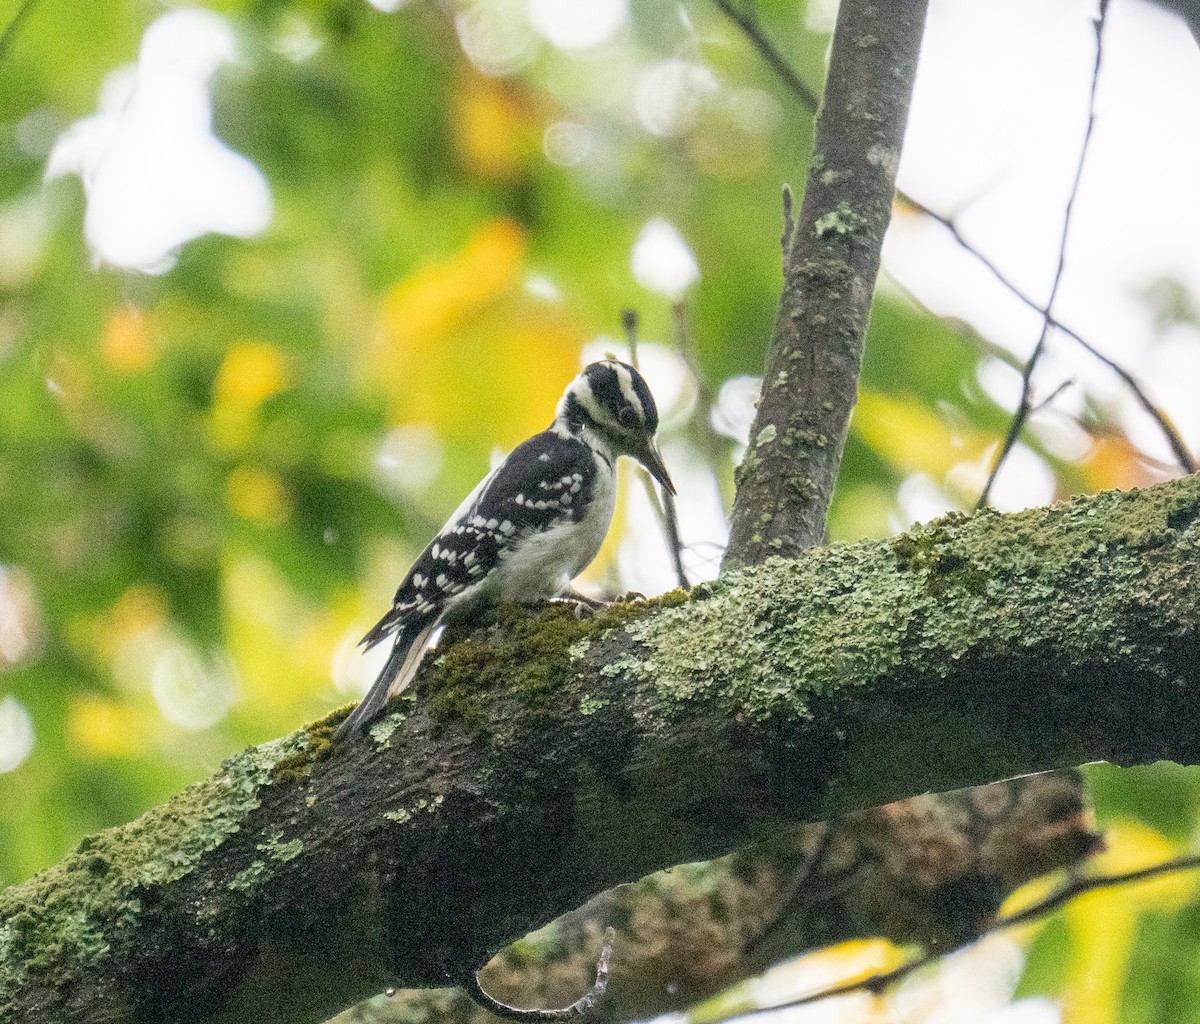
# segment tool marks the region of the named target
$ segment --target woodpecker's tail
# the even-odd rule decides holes
[[[384,707],[388,699],[404,690],[415,675],[427,648],[430,637],[438,625],[438,620],[415,623],[397,632],[387,661],[371,688],[359,704],[340,724],[333,737],[333,743],[362,736]]]

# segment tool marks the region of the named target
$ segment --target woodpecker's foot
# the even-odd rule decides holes
[[[576,619],[580,620],[592,617],[596,614],[597,607],[590,603],[577,600],[573,598],[563,597],[553,599],[553,603],[559,604],[570,605]]]
[[[577,603],[588,607],[597,610],[607,607],[610,602],[589,597],[571,588],[564,593],[564,597]]]
[[[607,607],[609,602],[593,599],[573,589],[569,589],[554,600],[573,605],[576,619],[582,619],[591,617],[598,611]]]

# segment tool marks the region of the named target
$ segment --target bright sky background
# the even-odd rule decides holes
[[[940,213],[955,215],[962,233],[1032,297],[1043,302],[1051,288],[1065,206],[1086,124],[1087,97],[1094,58],[1094,0],[933,0],[900,175],[899,186]],[[1073,217],[1065,271],[1054,314],[1141,377],[1195,450],[1200,446],[1200,338],[1191,327],[1160,335],[1142,293],[1159,278],[1175,279],[1200,296],[1200,120],[1194,114],[1200,90],[1200,50],[1180,19],[1159,8],[1136,0],[1113,0],[1108,15],[1093,137]],[[1040,319],[1006,292],[938,226],[921,217],[897,216],[885,247],[886,270],[934,311],[966,320],[987,337],[1026,358],[1040,334]],[[1034,391],[1045,395],[1068,377],[1118,401],[1134,440],[1150,454],[1171,461],[1156,429],[1129,400],[1111,374],[1067,339],[1055,338]],[[1016,407],[1018,374],[1008,370],[988,380],[989,392]],[[1079,389],[1069,389],[1054,404],[1074,413],[1081,405]]]

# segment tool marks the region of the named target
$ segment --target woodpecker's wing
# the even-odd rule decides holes
[[[392,608],[361,641],[368,649],[403,627],[441,616],[450,602],[482,584],[518,544],[529,536],[584,516],[590,501],[597,470],[592,451],[585,443],[546,431],[525,441],[479,484],[445,524],[439,534],[414,563],[396,593]]]

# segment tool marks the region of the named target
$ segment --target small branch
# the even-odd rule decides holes
[[[718,400],[701,367],[686,305],[682,302],[673,304],[674,339],[677,351],[688,369],[696,386],[697,396],[695,414],[692,419],[692,425],[699,444],[712,471],[717,475],[728,456],[726,444],[713,427],[713,413]]]
[[[1200,867],[1200,855],[1188,855],[1145,868],[1107,876],[1079,876],[1045,898],[1020,911],[996,920],[962,948],[994,933],[1044,918],[1076,897],[1094,891],[1129,884],[1167,874]],[[785,1002],[738,1011],[740,1016],[746,1017],[788,1008],[811,1005],[831,998],[856,992],[879,994],[910,975],[936,962],[947,954],[936,952],[921,955],[889,971],[876,973],[862,979],[833,986]]]
[[[1049,314],[1049,324],[1068,337],[1113,372],[1130,391],[1143,410],[1154,420],[1183,472],[1191,473],[1200,468],[1167,415],[1158,409],[1135,377],[1069,326]],[[780,52],[765,35],[755,19],[745,12],[733,9],[729,0],[714,0],[715,5],[741,28],[762,59],[775,71],[781,80],[808,109],[815,112],[816,106],[807,87],[796,88],[797,75]],[[985,254],[973,245],[963,234],[954,217],[942,214],[900,189],[895,195],[898,200],[913,210],[935,221],[948,231],[959,246],[983,265],[1004,288],[1026,306],[1044,316],[1047,310],[1025,293]],[[785,195],[785,211],[789,204]]]
[[[771,44],[764,34],[756,16],[751,12],[741,7],[732,0],[714,0],[714,5],[739,27],[773,71],[802,102],[811,113],[815,114],[819,105],[819,99],[814,91],[805,83],[783,55]]]
[[[1130,391],[1143,410],[1154,420],[1183,472],[1194,473],[1198,466],[1169,417],[1156,407],[1138,380],[1116,361],[1107,356],[1071,327],[1051,315],[1049,319],[1050,325],[1072,340],[1116,375]],[[954,219],[936,211],[905,193],[897,192],[898,198],[905,204],[943,226],[959,246],[978,261],[1007,291],[1029,308],[1044,316],[1045,312],[1038,303],[1023,292],[997,265],[993,260],[972,245],[965,237]]]
[[[991,490],[1007,458],[1011,452],[1032,410],[1031,394],[1033,373],[1045,350],[1052,324],[1051,313],[1065,269],[1067,243],[1075,204],[1093,132],[1096,114],[1095,105],[1103,49],[1102,36],[1109,0],[1100,0],[1098,16],[1093,25],[1096,39],[1095,57],[1089,94],[1087,123],[1064,215],[1057,265],[1049,296],[1043,310],[1043,325],[1039,338],[1029,359],[1025,364],[1022,373],[1022,389],[1019,403],[976,505],[976,509],[985,507],[989,502]]]
[[[489,995],[483,988],[475,972],[470,970],[460,981],[461,986],[477,1005],[497,1016],[511,1020],[526,1022],[559,1021],[590,1016],[596,1009],[608,987],[610,962],[616,931],[609,926],[604,933],[603,945],[596,967],[595,980],[589,991],[569,1006],[557,1009],[519,1008],[502,1002]]]
[[[630,364],[638,369],[639,316],[636,310],[630,308],[626,308],[621,311],[621,320],[626,336],[630,357]]]
[[[669,548],[678,585],[683,588],[688,588],[690,584],[682,561],[682,543],[679,535],[676,508],[674,498],[669,492],[663,491],[662,496],[663,525],[666,533]],[[647,486],[653,488],[648,474],[642,470],[644,480]]]
[[[1041,411],[1051,405],[1057,397],[1073,386],[1074,380],[1068,379],[1061,382],[1053,391],[1031,408],[1030,413],[1033,414]]]
[[[758,949],[778,928],[780,924],[802,900],[814,879],[818,878],[821,866],[830,848],[834,834],[834,823],[824,823],[819,826],[818,838],[813,848],[801,863],[778,899],[775,912],[766,920],[760,930],[745,943],[745,952],[751,953]]]
[[[679,536],[677,515],[674,498],[666,489],[662,490],[660,504],[659,493],[649,473],[639,465],[637,471],[648,499],[660,522],[672,561],[678,585],[686,589],[690,585],[682,562],[682,544]],[[635,309],[627,308],[622,310],[621,317],[629,349],[631,365],[638,369],[638,338],[639,318]]]

